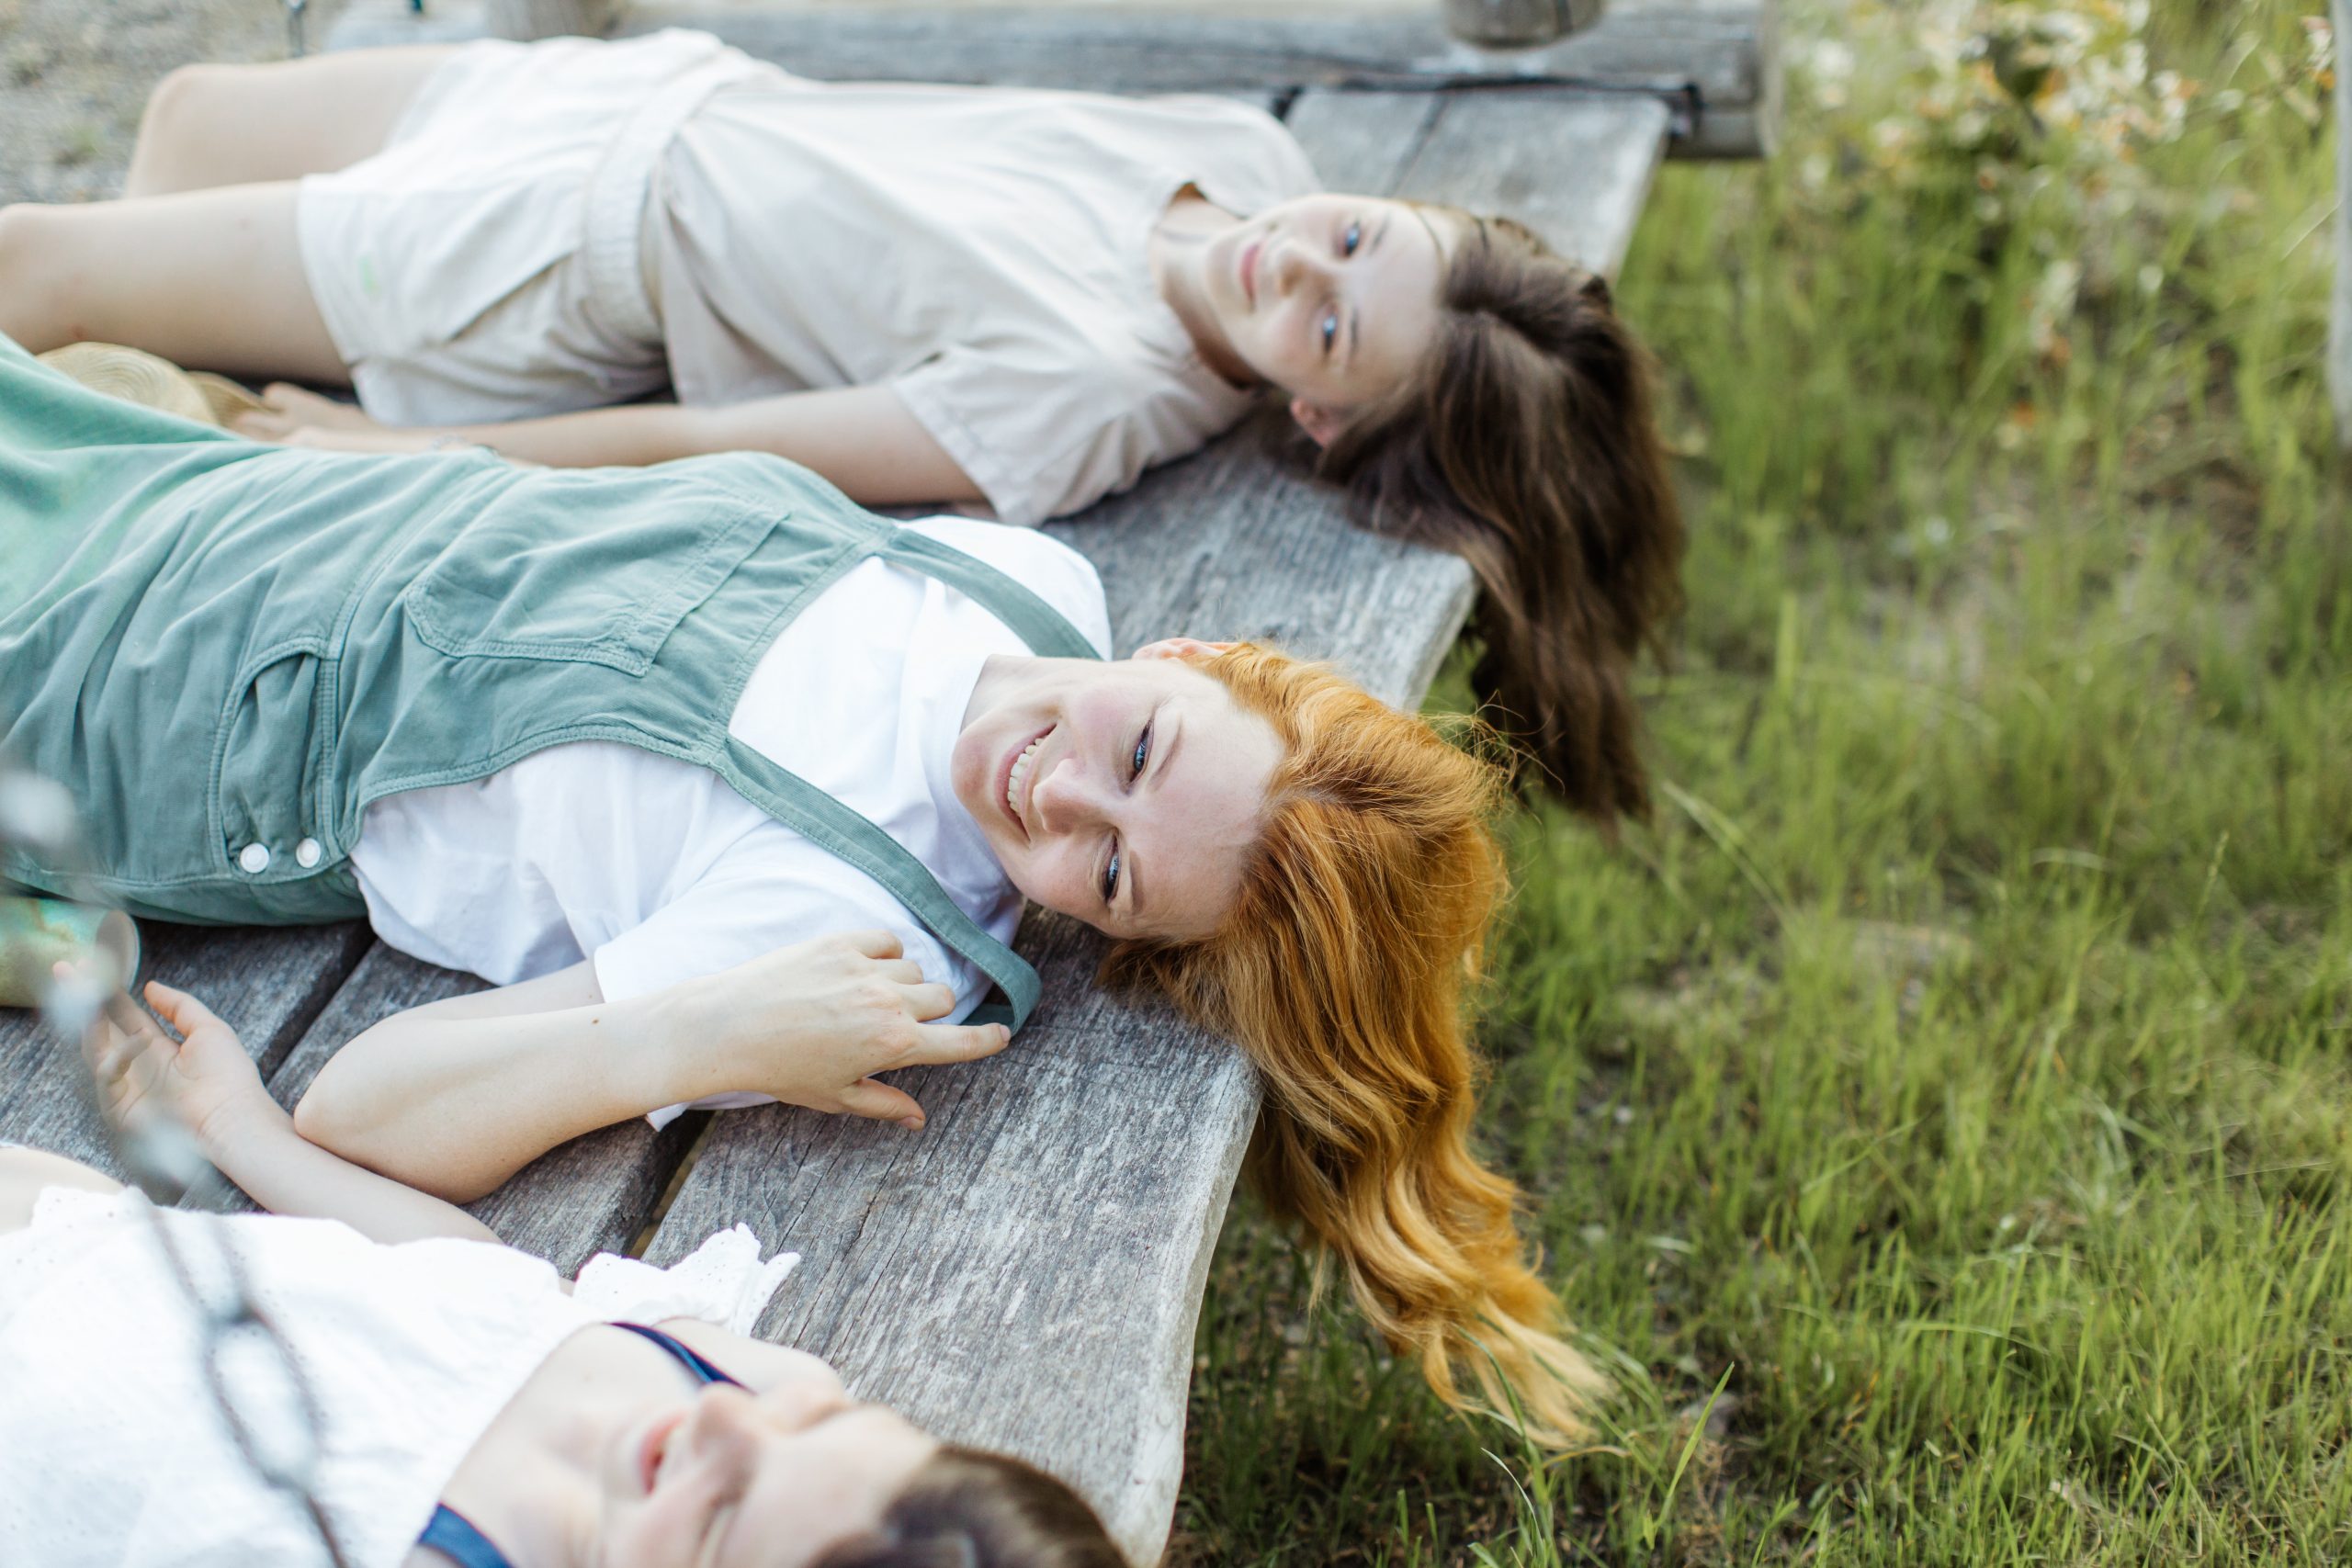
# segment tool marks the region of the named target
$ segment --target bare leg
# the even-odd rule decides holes
[[[346,386],[349,375],[322,320],[300,262],[294,222],[296,184],[288,182],[232,186],[142,199],[67,206],[17,205],[0,209],[0,330],[34,354],[85,339],[143,348],[186,367],[259,379],[281,378]]]
[[[345,167],[379,151],[428,74],[453,52],[455,46],[424,45],[334,53],[272,64],[196,64],[175,70],[163,79],[148,100],[124,187],[126,197],[157,196],[189,190],[293,179]]]

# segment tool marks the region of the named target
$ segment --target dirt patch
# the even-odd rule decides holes
[[[288,54],[286,11],[282,0],[109,0],[98,6],[85,0],[0,0],[0,203],[26,200],[70,202],[117,196],[146,99],[154,85],[169,70],[191,62],[277,60]],[[310,0],[305,29],[313,49],[321,43],[343,0]]]

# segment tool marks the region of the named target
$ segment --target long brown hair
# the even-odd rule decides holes
[[[1558,1445],[1584,1435],[1579,1413],[1604,1382],[1566,1342],[1555,1298],[1532,1270],[1513,1222],[1515,1188],[1481,1163],[1469,1144],[1480,1073],[1468,1032],[1468,1004],[1507,876],[1489,823],[1506,788],[1497,769],[1453,746],[1424,719],[1391,709],[1330,670],[1243,643],[1204,664],[1244,709],[1267,718],[1284,746],[1236,907],[1211,938],[1189,944],[1124,943],[1108,960],[1111,977],[1159,987],[1193,1017],[1238,1040],[1261,1072],[1267,1096],[1249,1168],[1262,1196],[1337,1258],[1362,1310],[1396,1352],[1412,1356],[1441,1399],[1502,1416],[1539,1442]]]
[[[1416,376],[1385,402],[1357,414],[1321,454],[1317,472],[1348,489],[1368,525],[1463,555],[1483,588],[1475,625],[1485,652],[1472,674],[1484,716],[1540,767],[1541,776],[1568,805],[1602,819],[1647,815],[1648,797],[1630,667],[1645,647],[1662,654],[1665,625],[1679,611],[1684,525],[1655,419],[1650,357],[1614,310],[1606,280],[1560,255],[1516,220],[1425,208],[1454,238],[1441,290],[1441,326]]]
[[[831,1547],[810,1568],[1131,1568],[1091,1508],[1065,1483],[1020,1460],[947,1444],[934,1452],[892,1498],[877,1529]]]

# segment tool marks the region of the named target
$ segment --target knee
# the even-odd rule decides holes
[[[250,67],[212,63],[181,65],[164,75],[150,95],[143,110],[123,192],[126,197],[170,194],[200,182],[191,179],[192,150],[200,146],[207,133],[205,128],[220,106],[236,102],[241,79]]]
[[[64,297],[60,269],[55,266],[57,209],[39,204],[18,203],[0,207],[0,330],[30,353],[40,353],[70,340],[68,300]]]

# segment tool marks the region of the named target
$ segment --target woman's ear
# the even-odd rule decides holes
[[[1238,645],[1233,642],[1215,642],[1177,636],[1138,647],[1130,657],[1136,660],[1173,659],[1197,660],[1213,658]]]
[[[1337,411],[1302,397],[1294,397],[1289,405],[1289,411],[1295,422],[1318,446],[1328,447],[1345,426],[1345,417]]]

